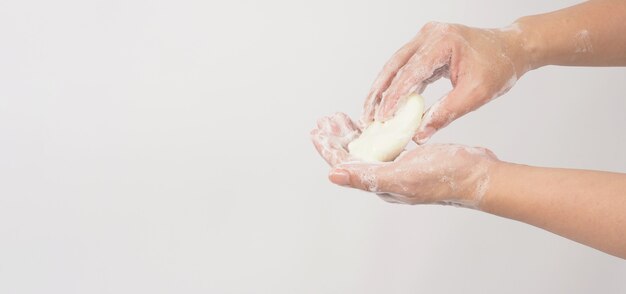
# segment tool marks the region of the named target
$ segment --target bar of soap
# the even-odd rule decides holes
[[[351,142],[348,146],[349,153],[359,160],[370,162],[381,162],[392,161],[400,154],[411,140],[420,125],[424,109],[424,101],[423,97],[417,94],[412,94],[406,98],[405,103],[396,112],[395,116],[385,122],[375,121],[370,124],[362,133],[358,138]]]

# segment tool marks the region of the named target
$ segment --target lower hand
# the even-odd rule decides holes
[[[331,117],[322,118],[318,123],[318,127],[312,131],[312,139],[319,153],[332,167],[329,177],[333,183],[375,193],[384,200],[389,202],[409,204],[451,204],[480,209],[481,200],[489,184],[489,174],[492,166],[499,161],[492,152],[483,148],[449,144],[435,144],[419,146],[413,150],[404,152],[394,162],[378,163],[368,163],[356,161],[347,151],[347,146],[361,131],[346,114],[337,114]]]

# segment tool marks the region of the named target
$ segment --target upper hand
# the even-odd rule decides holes
[[[362,120],[366,125],[373,120],[385,120],[393,116],[400,98],[414,92],[422,93],[427,85],[443,77],[450,79],[453,89],[425,112],[423,121],[414,138],[417,143],[424,143],[437,131],[463,115],[478,108],[484,104],[508,91],[529,68],[525,55],[517,39],[515,29],[495,30],[473,28],[461,25],[430,22],[424,26],[416,36],[393,55],[384,67],[373,84],[365,104]]]

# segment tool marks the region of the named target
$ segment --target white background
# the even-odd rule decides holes
[[[309,132],[318,117],[342,110],[357,117],[371,82],[390,55],[431,19],[483,27],[505,26],[520,16],[562,8],[577,1],[453,1],[153,1],[92,0],[32,1],[4,0],[0,2],[0,293],[625,293],[626,262],[528,225],[471,210],[449,207],[392,205],[364,192],[339,188],[326,181],[328,168],[309,142]],[[506,95],[458,121],[435,136],[432,142],[448,142],[489,147],[504,160],[534,165],[605,170],[626,172],[626,116],[626,68],[548,68],[529,73]],[[448,81],[441,81],[425,91],[429,105],[449,89]]]

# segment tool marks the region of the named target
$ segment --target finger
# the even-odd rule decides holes
[[[317,120],[317,129],[318,129],[322,132],[330,134],[332,130],[331,129],[330,119],[327,117],[325,116]]]
[[[326,146],[323,141],[324,141],[323,137],[319,136],[321,131],[319,129],[315,129],[311,131],[311,139],[318,153],[328,164],[332,166],[331,160],[331,156],[330,151]]]
[[[357,133],[360,131],[359,129],[350,118],[349,116],[344,113],[335,113],[330,119],[331,129],[333,135],[340,136],[349,137],[355,133]]]
[[[349,161],[350,157],[349,153],[338,143],[322,131],[318,129],[314,129],[311,133],[311,138],[314,145],[316,149],[321,156],[330,166],[334,166],[339,164],[343,162]]]
[[[379,106],[377,108],[375,116],[377,120],[387,120],[393,115],[399,103],[400,99],[412,93],[422,93],[427,85],[437,80],[441,77],[447,74],[448,66],[450,59],[450,52],[438,43],[419,50],[398,73],[393,79],[389,87],[385,92]]]
[[[311,138],[316,149],[321,156],[332,166],[336,165],[343,162],[350,161],[351,157],[347,149],[348,144],[360,134],[360,130],[346,114],[342,113],[337,113],[330,117],[322,117],[317,122],[317,128],[311,131]]]
[[[340,112],[340,113],[335,114],[335,119],[345,122],[343,124],[349,128],[351,130],[357,130],[358,132],[359,128],[358,127],[354,122],[347,114],[343,113]]]
[[[387,185],[383,182],[388,178],[382,170],[385,164],[369,163],[347,163],[345,164],[341,164],[332,169],[329,175],[330,181],[338,185],[346,186],[371,192],[379,192],[383,186]]]
[[[387,62],[373,83],[364,105],[364,112],[361,119],[361,123],[367,126],[370,122],[374,120],[375,112],[376,108],[382,97],[382,93],[387,89],[398,72],[410,59],[419,48],[426,35],[422,30],[413,39],[398,50]]]
[[[419,144],[423,144],[431,138],[433,134],[450,124],[451,122],[483,105],[487,99],[485,99],[477,87],[473,87],[460,83],[447,95],[442,98],[429,108],[424,115],[420,126],[414,137],[414,141]]]

